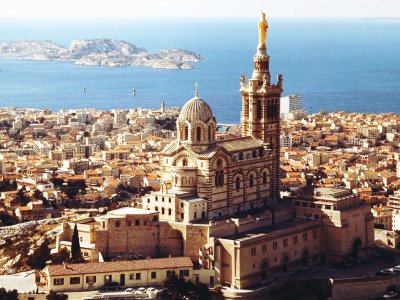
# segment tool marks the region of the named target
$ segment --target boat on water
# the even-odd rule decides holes
[[[134,87],[132,90],[132,95],[135,96],[136,95],[136,91]]]
[[[86,88],[87,87],[83,86],[82,91],[84,93],[86,93]]]

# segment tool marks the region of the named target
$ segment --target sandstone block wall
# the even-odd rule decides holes
[[[395,285],[397,289],[400,287],[400,278],[397,276],[390,277],[376,276],[378,277],[361,278],[343,279],[337,280],[333,280],[332,300],[359,300],[379,298],[386,292],[388,287]]]

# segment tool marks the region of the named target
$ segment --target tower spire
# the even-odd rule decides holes
[[[257,46],[257,51],[253,59],[254,65],[254,70],[251,78],[246,85],[244,76],[241,76],[240,87],[240,91],[242,98],[241,127],[242,136],[250,136],[254,138],[262,140],[266,149],[271,153],[272,164],[271,174],[279,174],[280,126],[280,98],[282,91],[282,76],[278,76],[278,82],[274,84],[271,81],[269,67],[270,58],[267,53],[266,46],[268,23],[265,17],[265,13],[261,13],[261,19],[258,24],[258,30],[259,40]],[[271,181],[271,197],[275,202],[279,197],[279,179],[276,175]]]
[[[268,25],[265,12],[262,12],[260,21],[258,23],[258,31],[259,39],[256,53],[254,57],[254,68],[253,72],[252,79],[258,80],[259,84],[262,85],[263,81],[266,81],[269,85],[270,81],[269,62],[269,57],[266,50],[266,45]]]
[[[266,19],[266,15],[265,12],[262,12],[261,14],[261,18],[258,24],[259,40],[258,48],[266,48],[266,41],[267,37],[268,23]]]

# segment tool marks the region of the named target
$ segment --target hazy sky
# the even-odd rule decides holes
[[[51,16],[80,17],[85,16],[98,17],[102,16],[113,17],[125,16],[164,17],[214,17],[218,16],[225,17],[252,17],[264,9],[270,17],[324,18],[329,17],[335,18],[350,17],[400,17],[400,0],[262,0],[199,0],[195,1],[189,0],[0,0],[0,17],[30,16],[34,17],[41,16]]]

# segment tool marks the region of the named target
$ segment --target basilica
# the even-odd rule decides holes
[[[268,25],[264,14],[259,24],[259,42],[254,60],[254,72],[247,84],[243,74],[241,78],[240,91],[242,99],[241,130],[243,136],[227,140],[216,140],[215,130],[217,123],[209,105],[199,97],[197,89],[194,97],[183,106],[177,121],[177,140],[170,143],[162,152],[162,161],[164,169],[163,187],[160,193],[154,193],[144,204],[144,208],[161,211],[160,220],[177,221],[212,220],[225,217],[238,216],[247,211],[258,208],[262,209],[273,205],[277,202],[279,191],[278,169],[279,165],[279,101],[282,90],[282,76],[279,74],[277,84],[271,84],[269,68],[269,57],[266,51],[266,34]],[[158,201],[167,198],[172,201]]]
[[[241,136],[227,139],[218,139],[216,133],[217,120],[207,102],[201,98],[196,88],[195,96],[182,107],[177,122],[177,138],[166,146],[160,154],[163,173],[161,189],[142,197],[141,208],[126,208],[110,212],[106,215],[79,222],[78,227],[82,248],[93,260],[106,255],[110,257],[127,253],[140,253],[152,257],[184,256],[190,258],[194,266],[191,276],[194,282],[203,282],[210,285],[219,284],[238,290],[261,286],[267,282],[296,270],[309,268],[316,264],[332,262],[370,255],[374,242],[373,217],[368,206],[348,190],[320,188],[309,185],[291,199],[280,199],[279,178],[280,97],[283,90],[283,77],[279,74],[276,82],[272,82],[269,68],[270,58],[267,53],[267,39],[268,25],[264,12],[258,24],[259,41],[253,61],[254,69],[250,80],[241,75],[239,90],[242,102],[241,121]],[[57,239],[57,247],[69,246],[73,224],[65,224]]]

